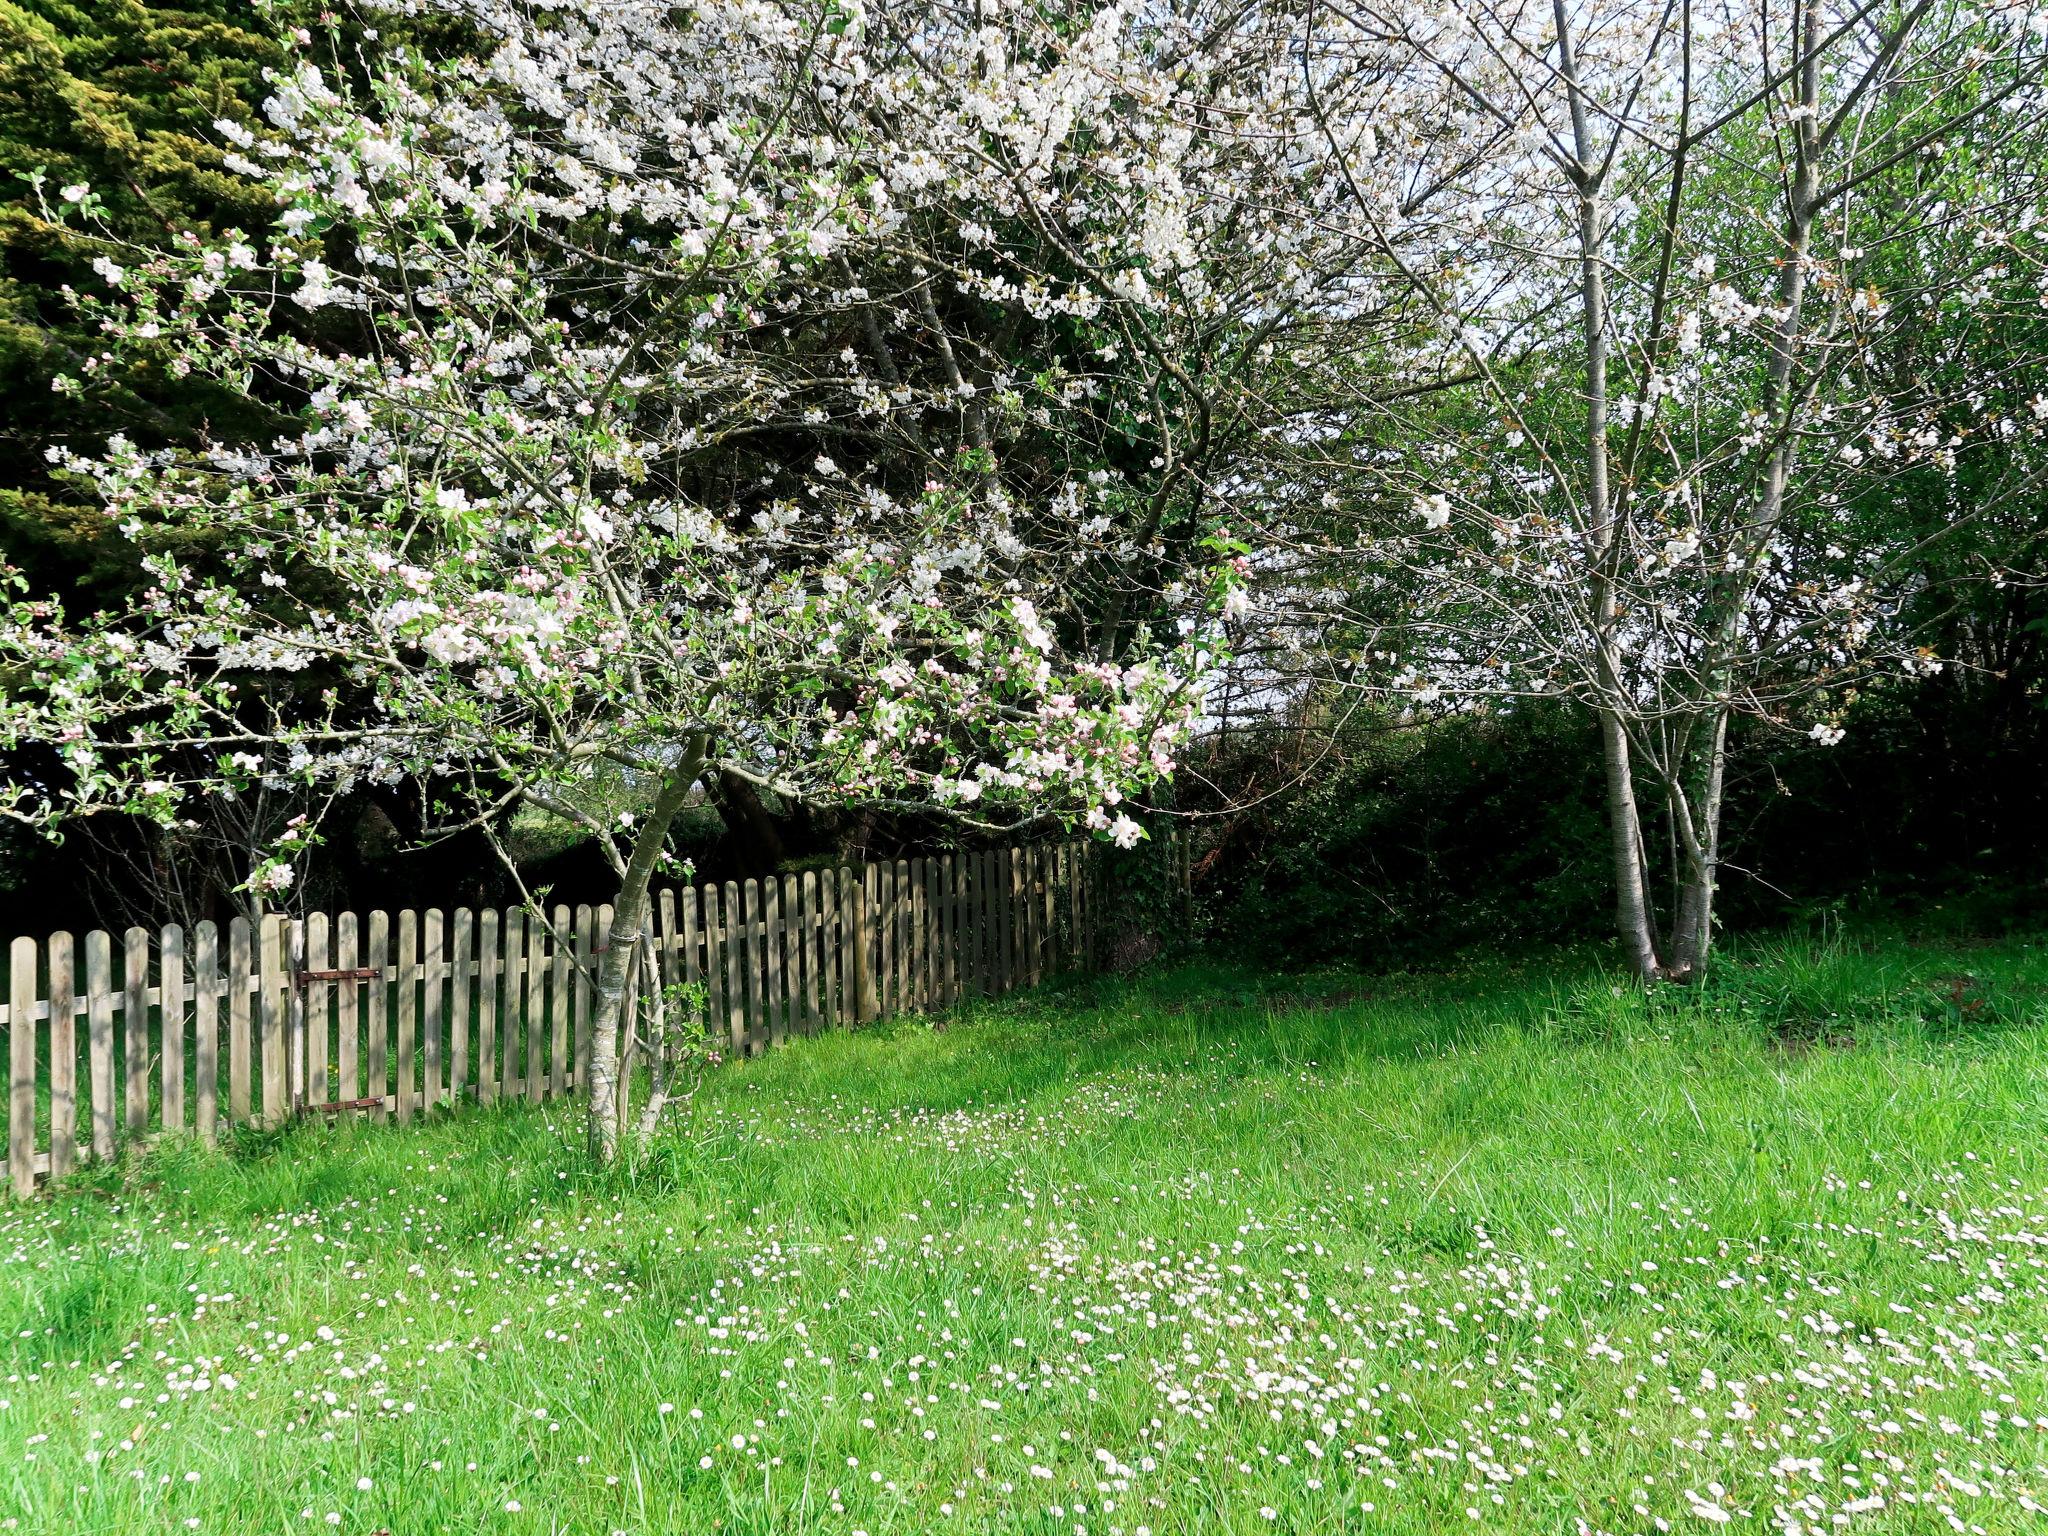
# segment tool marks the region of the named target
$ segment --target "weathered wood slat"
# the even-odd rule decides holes
[[[699,894],[699,913],[702,926],[703,964],[703,981],[705,989],[705,1023],[707,1036],[712,1045],[722,1052],[729,1049],[724,981],[724,951],[722,897],[718,886],[706,885]]]
[[[453,915],[450,932],[451,960],[448,1007],[448,1070],[447,1101],[457,1107],[470,1097],[470,1059],[477,959],[475,915],[467,908],[457,908]]]
[[[678,937],[681,948],[680,981],[694,995],[701,982],[700,957],[700,929],[699,892],[692,887],[680,892]],[[695,1046],[704,1029],[704,1020],[694,1012],[675,1022],[676,1030],[690,1032],[689,1044]]]
[[[416,1095],[416,1042],[419,971],[418,945],[418,915],[409,909],[398,913],[395,960],[395,1043],[396,1065],[395,1109],[399,1123],[409,1122],[414,1114]]]
[[[337,984],[335,1016],[335,1073],[331,1092],[333,1100],[346,1101],[361,1097],[360,1074],[360,1034],[359,1001],[362,989],[359,979],[351,978]],[[337,970],[354,972],[359,966],[358,923],[354,912],[342,912],[335,919],[334,963]]]
[[[545,1101],[547,1085],[544,1061],[547,995],[548,935],[546,922],[530,912],[526,917],[526,968],[522,1019],[526,1052],[523,1085],[528,1102],[537,1104]]]
[[[38,1084],[37,1061],[38,1030],[35,1015],[39,980],[39,947],[32,937],[15,938],[10,948],[10,1003],[9,1046],[10,1076],[8,1150],[10,1187],[16,1198],[28,1198],[34,1194]]]
[[[51,936],[47,946],[47,970],[51,1004],[49,1029],[50,1121],[49,1169],[52,1179],[67,1176],[77,1164],[77,1058],[75,996],[74,943],[71,933],[61,931]]]
[[[230,921],[227,987],[229,1022],[229,1122],[238,1128],[249,1125],[251,1118],[251,1063],[253,1040],[251,1009],[254,994],[244,981],[251,975],[254,949],[247,917],[237,916]]]
[[[185,984],[185,935],[181,927],[168,925],[159,930],[160,997],[160,1100],[161,1124],[166,1131],[183,1131],[185,1123],[185,1043],[189,1015]]]
[[[500,914],[488,909],[479,914],[475,1074],[478,1103],[493,1103],[499,1098],[500,1072],[498,1045],[498,1024],[503,956]]]
[[[280,977],[285,1015],[286,1117],[302,1113],[309,1103],[308,1024],[305,988],[297,984],[297,977],[307,971],[306,948],[306,926],[304,920],[292,919],[284,925],[284,966]]]
[[[738,882],[728,881],[722,885],[722,923],[728,1051],[735,1057],[746,1052],[746,1000],[744,918]]]
[[[506,1098],[523,1097],[524,1086],[521,1071],[525,1004],[524,987],[526,941],[524,911],[509,907],[503,914],[503,957],[501,975],[502,996],[499,1073],[499,1093]]]
[[[308,1107],[327,1103],[341,1096],[334,1092],[330,1074],[334,1056],[331,1027],[330,1007],[338,987],[348,986],[325,978],[324,973],[336,968],[331,951],[331,924],[327,913],[309,913],[305,920],[305,960],[307,977],[301,989],[304,995],[304,1032],[306,1059],[305,1100]]]
[[[362,999],[364,1032],[362,1097],[379,1101],[372,1116],[380,1121],[388,1117],[385,1102],[391,1094],[389,1066],[389,1029],[392,998],[388,982],[390,957],[390,919],[386,912],[374,911],[369,914],[360,964],[375,971],[376,979],[366,983]]]
[[[805,1035],[815,1035],[821,1029],[821,920],[819,882],[816,872],[807,870],[798,877],[800,922],[801,990],[801,1027]]]
[[[123,950],[123,1040],[122,1063],[125,1135],[129,1140],[139,1139],[148,1129],[149,1007],[148,1002],[150,945],[148,930],[137,926],[125,930]]]
[[[592,1009],[595,997],[593,981],[597,942],[595,912],[588,904],[575,908],[574,1039],[573,1084],[578,1091],[588,1087],[592,1032]]]
[[[430,909],[423,914],[421,967],[422,979],[421,1021],[422,1108],[430,1110],[445,1102],[445,1034],[444,981],[447,971],[445,916],[439,909]]]
[[[195,925],[194,941],[195,993],[195,1085],[197,1130],[202,1140],[210,1145],[217,1139],[219,1119],[219,1061],[221,980],[217,927],[210,921]]]
[[[550,999],[551,1033],[549,1084],[551,1095],[559,1098],[567,1093],[571,1077],[571,1041],[570,1018],[574,926],[572,910],[564,904],[554,907],[551,940]]]
[[[819,874],[819,899],[820,1019],[822,1028],[836,1028],[843,1022],[842,1003],[843,991],[839,965],[839,909],[840,873],[837,868],[828,868]]]
[[[755,880],[746,880],[741,887],[745,923],[745,945],[743,967],[747,988],[746,1028],[745,1045],[748,1054],[756,1054],[765,1038],[766,1002],[766,960],[760,884]]]
[[[259,935],[259,984],[258,1014],[261,1030],[260,1068],[262,1083],[261,1124],[268,1129],[281,1125],[286,1117],[288,1091],[285,998],[285,918],[271,914],[263,919]]]
[[[763,1006],[759,1047],[782,1043],[785,1036],[783,1013],[784,999],[781,881],[773,875],[762,878],[759,956]]]

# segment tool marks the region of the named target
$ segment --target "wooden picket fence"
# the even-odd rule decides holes
[[[610,940],[610,906],[524,910],[341,913],[195,926],[14,939],[0,1018],[8,1037],[7,1162],[14,1195],[155,1137],[191,1133],[211,1142],[224,1124],[271,1127],[305,1116],[359,1114],[403,1122],[440,1106],[514,1098],[540,1102],[582,1089],[588,1068],[596,959]],[[1093,961],[1098,849],[1078,842],[852,866],[655,893],[652,941],[664,983],[701,987],[704,1030],[725,1053],[754,1054],[789,1037],[1006,992]]]

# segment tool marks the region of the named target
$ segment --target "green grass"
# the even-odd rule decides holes
[[[0,1215],[0,1521],[34,1532],[650,1532],[707,1533],[1512,1531],[2048,1530],[2048,949],[2015,938],[1979,948],[1776,944],[1733,956],[1697,996],[1660,1010],[1575,957],[1422,976],[1285,978],[1198,968],[1053,990],[944,1021],[811,1041],[715,1073],[635,1174],[590,1175],[566,1111],[483,1111],[414,1128],[311,1128],[211,1155],[179,1147]]]

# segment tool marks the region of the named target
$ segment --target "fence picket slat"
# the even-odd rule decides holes
[[[369,915],[361,968],[375,974],[367,979],[363,999],[364,1049],[364,1081],[361,1097],[378,1101],[370,1113],[379,1121],[386,1119],[388,1111],[384,1102],[390,1091],[389,1062],[389,1030],[391,995],[389,987],[390,925],[388,913],[373,910]]]
[[[1002,851],[1005,914],[1006,990],[1014,990],[1022,984],[1025,975],[1023,937],[1025,898],[1023,882],[1023,858],[1020,850],[1013,848]]]
[[[597,907],[595,914],[596,938],[594,953],[601,953],[609,950],[614,919],[614,910],[608,903]],[[615,1022],[614,1029],[618,1029],[619,1023]],[[593,964],[602,964],[600,960]]]
[[[76,1167],[77,1067],[74,942],[71,933],[61,931],[52,935],[47,946],[48,983],[51,1000],[49,1039],[50,1079],[50,1176],[53,1181],[67,1176]]]
[[[936,970],[938,909],[936,897],[936,858],[926,857],[914,862],[914,881],[917,897],[919,980],[919,999],[921,1010],[935,1013],[939,1007]]]
[[[395,971],[395,1035],[396,1079],[394,1091],[394,1105],[399,1123],[410,1122],[414,1111],[415,1089],[417,1006],[419,972],[418,951],[418,915],[410,910],[401,910],[397,916]]]
[[[819,872],[819,1001],[821,1029],[837,1027],[842,1021],[842,980],[839,969],[839,871],[834,867]]]
[[[448,1069],[447,1102],[458,1108],[469,1095],[470,1046],[472,1025],[472,1007],[476,967],[475,915],[468,908],[457,908],[453,915],[450,934],[451,964],[448,1004]]]
[[[698,892],[698,907],[702,924],[703,960],[703,980],[706,994],[705,1022],[708,1041],[722,1048],[728,1048],[724,978],[724,945],[721,895],[718,886],[706,884]]]
[[[32,1198],[35,1187],[35,1127],[38,1097],[36,1004],[39,981],[39,951],[34,938],[18,937],[10,947],[9,1026],[10,1087],[9,1102],[8,1153],[10,1185],[15,1198]]]
[[[544,1057],[547,1044],[547,954],[549,939],[546,914],[529,911],[526,915],[526,1062],[526,1103],[539,1105],[547,1099],[547,1062]]]
[[[230,922],[228,967],[226,981],[229,1006],[229,1116],[232,1126],[248,1126],[251,1116],[251,1010],[254,994],[250,983],[254,970],[250,929],[247,917],[237,916]]]
[[[477,1101],[481,1104],[494,1103],[499,1096],[499,1064],[497,1032],[503,959],[500,916],[496,910],[486,909],[479,914],[475,1068]]]
[[[596,946],[595,913],[588,904],[579,904],[575,910],[574,1039],[573,1083],[577,1090],[587,1089],[592,1039],[592,1010],[595,994],[592,980]]]
[[[285,918],[274,914],[264,917],[259,934],[259,979],[258,1016],[261,1030],[260,1067],[262,1082],[261,1125],[272,1130],[284,1122],[287,1103],[287,1038],[283,983]]]
[[[536,1104],[544,1102],[547,1088],[543,1057],[546,1024],[548,931],[542,914],[528,913],[526,917],[526,969],[522,1018],[526,1051],[524,1087],[528,1102]]]
[[[803,973],[801,951],[801,889],[794,876],[785,874],[776,881],[774,909],[780,933],[780,962],[771,947],[770,964],[780,974],[780,1010],[772,1043],[780,1046],[792,1035],[799,1035],[803,1032],[802,1011]]]
[[[744,1055],[747,1045],[745,1029],[746,993],[744,958],[744,922],[738,883],[728,880],[722,884],[722,963],[725,979],[725,997],[728,1050],[734,1056]]]
[[[997,997],[1010,990],[1010,871],[1000,851],[992,847],[986,857],[989,864],[989,976]]]
[[[208,920],[195,925],[193,962],[195,971],[195,1059],[196,1121],[199,1137],[210,1146],[217,1140],[219,1116],[219,1057],[221,984],[217,926]]]
[[[756,1054],[763,1039],[765,972],[766,968],[762,934],[760,885],[757,880],[746,880],[742,886],[743,942],[742,974],[745,984],[746,1010],[745,1048],[748,1055]]]
[[[763,1008],[761,1043],[763,1047],[782,1044],[786,1033],[784,1015],[786,1001],[783,968],[782,884],[778,877],[770,874],[761,880],[760,939],[760,956]]]
[[[125,1134],[131,1140],[141,1137],[147,1130],[148,1119],[149,1009],[148,1002],[150,939],[147,929],[132,925],[124,934],[123,977],[123,1043],[122,1064]]]
[[[950,950],[953,922],[951,903],[951,855],[942,853],[931,860],[931,923],[933,950],[932,983],[935,1010],[943,1010],[951,1006],[953,999],[951,987]]]
[[[159,933],[160,979],[161,1124],[167,1132],[183,1131],[185,1115],[185,1039],[188,1015],[185,993],[185,934],[180,926],[165,925]]]
[[[502,1000],[499,1063],[499,1093],[506,1098],[517,1098],[523,1095],[523,1080],[520,1076],[523,1046],[525,947],[525,912],[520,908],[506,908],[503,919],[503,963],[501,980]]]
[[[299,979],[307,968],[305,921],[293,918],[284,927],[285,957],[280,979],[285,1010],[286,1118],[301,1113],[309,1101],[306,996]]]
[[[921,861],[913,860],[897,862],[899,917],[899,969],[902,1012],[910,1013],[921,1012],[924,1006],[921,991],[922,935],[921,928]]]
[[[853,928],[849,950],[854,972],[853,1011],[854,1023],[873,1022],[880,1013],[874,964],[875,901],[879,891],[878,876],[875,866],[866,863],[852,871],[854,888]]]
[[[331,946],[332,924],[328,914],[315,912],[305,918],[305,967],[310,974],[300,988],[304,998],[304,1034],[306,1073],[303,1088],[306,1109],[325,1104],[339,1097],[333,1090],[330,1074],[334,1056],[331,1034],[330,1002],[342,988],[319,976],[334,966]]]
[[[430,909],[423,914],[421,969],[422,983],[421,1023],[422,1086],[421,1104],[423,1109],[430,1110],[444,1102],[444,982],[447,964],[445,916],[439,909]]]
[[[818,898],[815,871],[805,871],[792,876],[797,914],[797,934],[798,972],[794,978],[798,988],[798,1006],[793,1010],[792,1029],[808,1036],[816,1033],[818,1025]]]
[[[565,904],[554,907],[551,937],[550,997],[551,1043],[549,1082],[551,1097],[561,1097],[567,1092],[570,1080],[570,1016],[572,974],[573,914]]]
[[[363,1096],[359,1080],[360,1048],[359,998],[362,990],[359,978],[349,977],[338,984],[336,996],[334,1101],[351,1101]],[[334,962],[337,969],[351,973],[359,967],[358,922],[353,911],[337,914],[334,926]]]
[[[685,888],[679,895],[680,907],[678,936],[680,947],[680,980],[685,987],[693,990],[701,984],[699,939],[701,932],[698,893],[695,888]],[[680,1023],[676,1027],[689,1029],[694,1032],[689,1042],[693,1047],[701,1044],[701,1038],[704,1033],[704,1019],[693,1015],[689,1021]]]
[[[816,870],[807,869],[799,878],[801,889],[797,902],[803,913],[803,1032],[816,1035],[825,1020],[825,921]]]

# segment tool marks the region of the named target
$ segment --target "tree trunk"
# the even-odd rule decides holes
[[[1685,822],[1684,857],[1673,877],[1681,882],[1670,945],[1669,973],[1673,979],[1692,979],[1703,969],[1711,949],[1713,909],[1718,882],[1718,852],[1722,815],[1729,710],[1722,704],[1712,715],[1690,797],[1675,808]],[[1683,797],[1689,793],[1683,784],[1675,793]]]
[[[1631,969],[1645,985],[1661,979],[1665,971],[1658,955],[1643,852],[1643,839],[1630,746],[1623,725],[1610,709],[1599,710],[1612,872],[1615,880],[1617,925]]]
[[[620,1033],[629,988],[636,983],[640,952],[649,913],[648,887],[663,850],[670,825],[683,805],[702,765],[705,748],[696,742],[664,781],[637,834],[615,901],[612,933],[597,978],[588,1091],[588,1141],[592,1158],[602,1166],[609,1166],[617,1157],[625,1105],[621,1089],[631,1061],[622,1061]]]

